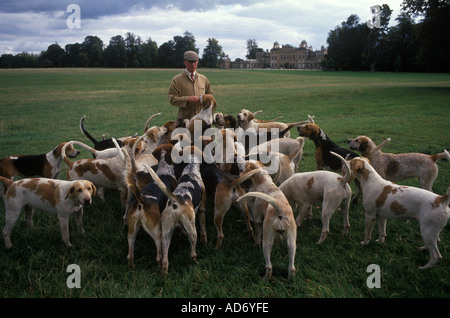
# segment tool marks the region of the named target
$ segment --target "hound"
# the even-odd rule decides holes
[[[216,249],[220,248],[224,239],[223,228],[223,221],[226,214],[230,209],[232,205],[236,203],[237,199],[245,194],[245,192],[241,186],[239,181],[234,178],[229,171],[226,171],[221,168],[212,160],[208,160],[204,157],[209,154],[203,152],[203,160],[200,166],[200,172],[206,191],[206,196],[214,198],[214,222],[217,233],[217,238]],[[249,212],[247,207],[243,202],[238,206],[242,212],[244,217],[247,222],[247,226],[251,235],[253,236],[253,230],[251,225]],[[229,129],[222,129],[224,139],[222,142],[226,140],[225,138],[228,134]],[[233,146],[234,144],[234,139],[230,138],[227,142]],[[223,145],[223,149],[227,148]]]
[[[66,142],[60,144],[51,151],[45,154],[33,155],[21,155],[5,157],[0,159],[0,176],[10,179],[12,179],[16,176],[29,177],[41,177],[55,179],[57,178],[61,169],[62,157],[62,150]],[[71,145],[65,148],[67,156],[71,158],[75,158],[79,155],[79,151],[74,149]]]
[[[153,180],[149,182],[143,187],[139,186],[139,182],[135,179],[143,177],[136,175],[135,164],[126,151],[125,154],[127,171],[126,176],[127,186],[129,190],[133,195],[134,199],[127,211],[126,216],[128,227],[128,233],[127,238],[129,251],[127,257],[128,263],[131,268],[134,268],[134,247],[137,234],[141,226],[152,237],[155,242],[157,251],[156,260],[159,265],[161,261],[161,223],[160,225],[161,213],[165,208],[167,201],[167,197]],[[173,191],[177,183],[172,165],[171,152],[173,147],[170,143],[158,147],[154,152],[155,155],[159,160],[156,173],[169,191]]]
[[[10,234],[23,208],[27,207],[26,214],[27,225],[32,226],[32,211],[27,208],[33,208],[42,210],[57,216],[59,221],[63,242],[68,246],[72,246],[69,239],[69,217],[75,212],[77,225],[84,234],[82,222],[83,207],[89,206],[92,202],[92,197],[96,192],[95,186],[90,182],[85,180],[71,181],[43,178],[32,178],[24,179],[14,182],[4,177],[0,177],[0,181],[6,186],[7,190],[4,197],[6,214],[5,219],[5,226],[3,230],[3,235],[6,248],[12,248]]]
[[[343,219],[343,230],[342,235],[347,235],[350,226],[349,221],[349,213],[352,191],[348,183],[351,179],[351,175],[350,171],[346,165],[344,165],[344,177],[336,173],[329,171],[317,171],[297,173],[292,176],[280,185],[279,188],[290,202],[300,205],[300,210],[296,220],[297,227],[300,227],[303,220],[311,209],[312,205],[322,202],[322,232],[318,244],[322,243],[326,238],[329,232],[329,223],[332,216],[337,209],[341,208]]]
[[[168,253],[172,236],[176,227],[180,225],[185,229],[188,235],[191,246],[190,258],[197,264],[196,253],[197,236],[196,225],[196,213],[199,213],[199,221],[201,229],[201,239],[206,243],[205,212],[205,204],[206,198],[205,189],[200,172],[200,164],[202,157],[201,150],[196,147],[190,146],[182,149],[189,162],[183,171],[178,181],[178,185],[173,192],[168,189],[151,167],[146,166],[152,177],[165,195],[168,197],[168,202],[161,216],[162,246],[162,252],[163,256],[162,261],[161,271],[163,275],[167,275],[169,263],[168,258]]]
[[[220,113],[214,113],[213,116],[213,123],[216,127],[220,129],[225,128],[231,128],[233,129],[238,127],[237,123],[237,119],[234,116],[230,115],[223,115],[225,114],[218,112]]]
[[[384,243],[386,236],[386,219],[397,218],[415,218],[419,221],[421,234],[425,244],[421,249],[427,249],[430,254],[430,258],[427,264],[420,268],[424,269],[433,267],[442,257],[439,251],[437,244],[441,230],[445,227],[450,216],[450,210],[448,206],[450,199],[450,186],[444,195],[438,195],[424,189],[414,187],[402,186],[393,183],[382,178],[365,158],[355,158],[350,161],[350,169],[353,175],[360,180],[364,194],[363,201],[365,212],[365,237],[362,244],[365,245],[369,244],[375,221],[377,218],[379,235],[378,242]]]
[[[314,142],[315,148],[315,152],[316,170],[320,170],[326,168],[333,171],[337,171],[341,170],[342,166],[341,161],[337,157],[330,153],[332,151],[339,154],[343,157],[348,160],[359,156],[359,155],[347,149],[341,147],[331,140],[327,134],[315,123],[309,123],[307,124],[296,128],[298,129],[299,136],[307,138]]]
[[[270,151],[274,150],[283,154],[290,157],[294,153],[295,153],[299,150],[296,156],[291,159],[294,164],[294,172],[297,172],[298,170],[299,163],[303,155],[304,139],[303,137],[297,137],[296,139],[288,138],[280,138],[271,140],[258,145],[249,150],[248,154],[249,156],[253,154],[258,153]]]
[[[252,211],[254,215],[256,243],[259,244],[261,240],[261,224],[263,237],[262,247],[266,265],[266,269],[265,278],[270,280],[272,276],[271,252],[275,237],[281,235],[286,238],[287,242],[289,258],[289,265],[288,272],[290,277],[295,273],[294,258],[295,260],[297,230],[292,209],[286,197],[280,189],[273,183],[271,178],[263,168],[262,170],[262,164],[254,161],[249,161],[246,165],[246,169],[241,173],[240,180],[250,179],[252,184],[248,193],[238,199],[237,202],[249,197],[257,197],[254,201]]]
[[[195,122],[201,121],[202,133],[207,129],[211,127],[213,122],[213,112],[217,106],[217,103],[213,96],[214,95],[206,94],[201,96],[200,97],[200,101],[203,105],[203,109],[199,113],[194,116],[187,122],[186,127],[188,129],[192,137],[194,135]]]
[[[81,159],[77,161],[70,161],[64,154],[63,159],[68,166],[67,175],[67,180],[76,180],[85,179],[90,181],[98,187],[102,187],[110,189],[117,189],[120,191],[122,204],[125,205],[126,199],[126,189],[123,177],[125,159],[123,154],[120,150],[119,146],[116,142],[116,147],[120,154],[112,158],[102,159]],[[63,155],[64,153],[64,148],[72,144],[74,142],[69,142],[63,147]]]
[[[292,123],[288,123],[288,124],[280,122],[275,121],[263,122],[259,121],[255,121],[254,113],[246,109],[242,109],[240,113],[237,115],[238,121],[239,126],[246,130],[250,128],[254,128],[256,132],[263,128],[270,132],[274,130],[282,131],[287,130],[284,135],[284,137],[290,138],[290,129],[296,126],[304,124],[311,121]]]
[[[285,181],[295,173],[295,166],[293,160],[302,150],[301,148],[297,148],[294,153],[288,156],[282,153],[273,151],[265,152],[253,153],[247,156],[253,160],[257,160],[264,164],[266,170],[273,178],[274,184],[280,184]]]
[[[151,120],[156,116],[160,115],[160,113],[156,113],[149,118],[146,123],[144,131],[145,131],[144,135],[137,141],[140,143],[142,139],[143,146],[142,144],[140,154],[150,154],[159,146],[163,144],[168,142],[168,137],[171,133],[167,127],[167,123],[162,126],[154,126],[149,128],[148,126]]]
[[[385,179],[394,182],[401,181],[413,177],[418,178],[422,188],[431,191],[434,182],[438,174],[438,168],[436,161],[444,158],[450,161],[450,154],[445,150],[441,153],[432,155],[428,155],[419,153],[403,153],[399,154],[385,153],[381,151],[373,151],[376,147],[372,140],[366,136],[360,136],[354,139],[348,140],[349,148],[361,152],[361,155],[369,159],[373,167],[380,176]]]
[[[99,150],[104,150],[110,148],[114,148],[115,146],[114,142],[113,142],[112,138],[99,141],[98,141],[85,129],[84,125],[84,121],[86,117],[86,115],[84,115],[80,120],[80,124],[79,124],[81,132],[89,139],[93,142],[94,146],[94,149]],[[116,140],[120,147],[122,146],[122,141],[120,140]]]

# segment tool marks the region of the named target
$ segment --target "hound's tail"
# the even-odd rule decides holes
[[[86,117],[86,115],[85,115],[81,118],[80,123],[80,129],[83,134],[94,143],[94,147],[97,146],[98,142],[93,136],[88,133],[88,132],[84,127],[84,120]]]
[[[450,155],[448,151],[444,149],[444,152],[437,154],[432,155],[430,156],[432,160],[436,162],[437,161],[441,159],[447,159],[445,160],[450,161]]]
[[[62,149],[61,154],[63,160],[68,166],[70,168],[72,167],[73,163],[70,159],[67,158],[66,153],[66,147],[71,146],[73,145],[74,141],[69,141],[64,145]]]
[[[0,182],[2,182],[6,188],[7,187],[8,187],[12,185],[14,181],[6,178],[2,176],[0,176]]]
[[[240,184],[251,178],[253,176],[258,173],[263,173],[267,174],[267,171],[261,168],[256,168],[258,169],[254,169],[241,176],[237,179],[232,182],[232,186],[234,186],[238,184]]]
[[[149,127],[148,126],[151,120],[155,117],[161,115],[161,113],[157,113],[149,117],[147,121],[146,122],[144,130],[145,133],[147,131]]]
[[[81,142],[77,141],[72,141],[72,144],[75,145],[79,146],[90,152],[95,156],[97,152],[97,150]]]
[[[368,158],[372,155],[377,152],[389,142],[391,141],[391,138],[387,138],[387,139],[370,151],[366,156]]]
[[[343,157],[338,154],[334,152],[329,152],[332,154],[337,157],[342,161],[343,165],[343,177],[344,177],[341,182],[344,186],[344,184],[350,182],[352,178],[352,176],[349,164],[348,163]]]
[[[249,192],[237,199],[237,203],[244,199],[249,197],[253,197],[260,198],[268,202],[273,207],[275,211],[275,215],[278,217],[274,220],[278,219],[280,223],[279,222],[278,232],[284,232],[289,226],[287,219],[283,210],[279,205],[276,199],[262,192]]]
[[[124,178],[124,183],[126,186],[127,190],[129,194],[131,193],[138,202],[142,203],[143,200],[140,192],[137,186],[135,176],[134,170],[132,167],[132,160],[126,150],[122,148],[121,150],[123,155],[125,159],[125,168],[123,176]]]
[[[158,186],[161,190],[168,198],[170,201],[174,202],[178,202],[178,200],[176,196],[168,189],[153,169],[149,166],[145,164],[143,164],[144,166],[148,171],[151,175],[153,179]]]

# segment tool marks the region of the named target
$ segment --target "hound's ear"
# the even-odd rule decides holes
[[[65,200],[69,198],[68,197],[73,195],[75,190],[75,185],[72,185],[69,190],[68,190],[66,195]]]
[[[152,153],[153,156],[159,160],[161,155],[162,147],[157,147]],[[175,144],[176,143],[178,142],[177,140],[173,140]],[[172,143],[172,140],[171,141]]]
[[[351,160],[350,165],[351,171],[352,171],[356,173],[360,172],[363,168],[364,170],[364,161],[361,159],[356,158]]]
[[[367,140],[364,137],[363,139],[359,139],[360,141],[359,147],[359,151],[362,153],[366,153],[368,149],[369,144]]]
[[[92,182],[89,182],[92,188],[92,196],[95,196],[97,192],[97,190],[95,186]]]
[[[247,120],[249,121],[255,118],[254,114],[250,112],[249,111]]]

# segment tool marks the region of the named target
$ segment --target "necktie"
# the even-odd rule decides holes
[[[194,83],[195,79],[195,76],[192,72],[191,77],[191,79]]]

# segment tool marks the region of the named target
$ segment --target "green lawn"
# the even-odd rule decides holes
[[[175,235],[171,245],[169,274],[162,278],[156,263],[154,242],[143,230],[139,233],[135,248],[135,271],[128,269],[126,230],[122,221],[123,212],[116,192],[108,191],[104,202],[96,197],[93,205],[85,210],[83,221],[87,232],[82,236],[71,221],[72,248],[64,247],[56,217],[37,211],[34,216],[35,228],[27,228],[22,215],[11,236],[13,248],[7,251],[1,241],[0,250],[0,297],[290,297],[447,297],[450,293],[450,242],[449,225],[442,232],[439,247],[444,259],[431,270],[418,270],[428,259],[428,253],[417,250],[423,244],[416,220],[388,220],[386,245],[381,245],[373,240],[368,246],[361,246],[364,230],[364,210],[361,204],[351,206],[350,217],[351,228],[348,237],[341,237],[342,224],[340,212],[336,212],[330,225],[331,233],[323,244],[316,245],[321,230],[320,207],[315,207],[313,218],[305,221],[298,233],[296,263],[297,273],[291,280],[287,279],[288,258],[285,243],[276,244],[272,253],[273,279],[269,282],[262,279],[265,271],[262,251],[250,240],[239,211],[233,209],[227,214],[224,224],[225,239],[222,248],[216,252],[212,202],[208,203],[207,216],[208,244],[197,246],[199,266],[189,261],[189,242],[183,234]],[[371,137],[377,144],[389,137],[393,140],[382,149],[386,152],[412,152],[437,153],[450,148],[450,74],[373,73],[221,70],[199,69],[210,79],[218,105],[218,111],[234,115],[244,108],[252,111],[264,110],[257,118],[267,119],[283,115],[282,122],[306,121],[308,114],[315,116],[316,123],[339,145],[346,147],[346,140],[363,134]],[[142,133],[147,118],[159,111],[163,114],[152,121],[156,126],[176,118],[177,109],[169,104],[167,94],[171,78],[182,70],[139,69],[22,69],[0,71],[0,157],[25,153],[34,154],[48,152],[62,141],[77,140],[91,144],[79,129],[79,119],[86,114],[85,126],[90,133],[98,138],[103,134],[117,137]],[[436,193],[444,193],[450,184],[450,162],[439,162],[439,175],[433,188]],[[78,264],[81,269],[81,289],[69,289],[66,284],[68,264]],[[370,264],[378,264],[381,270],[381,288],[369,289],[365,282],[370,274],[365,271]],[[313,142],[307,141],[299,171],[309,171],[315,168]],[[0,228],[4,226],[4,206],[0,205]],[[403,183],[418,186],[417,180],[412,179]],[[91,156],[84,150],[79,158]],[[292,137],[297,137],[296,131],[292,129]],[[66,177],[64,169],[59,178]],[[372,239],[378,236],[375,228]]]

